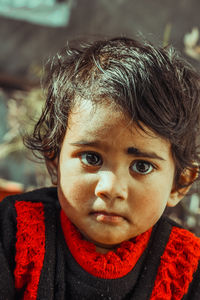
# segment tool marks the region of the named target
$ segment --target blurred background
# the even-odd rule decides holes
[[[139,38],[143,37],[157,45],[164,45],[171,44],[200,72],[200,40],[199,36],[200,24],[200,0],[170,0],[166,1],[156,0],[41,0],[0,0],[0,197],[13,193],[20,192],[43,186],[47,186],[51,184],[47,175],[45,166],[39,162],[24,148],[20,134],[24,130],[29,131],[32,127],[32,120],[36,118],[41,109],[43,101],[43,95],[39,85],[44,63],[48,57],[53,55],[71,39],[84,38],[96,39],[107,36],[119,36],[124,35]],[[187,196],[176,209],[166,211],[170,216],[200,236],[200,192],[199,185],[195,184],[192,195]]]

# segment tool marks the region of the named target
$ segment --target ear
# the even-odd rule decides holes
[[[51,178],[51,181],[53,185],[57,185],[58,177],[58,159],[57,157],[53,160],[47,160],[46,158],[46,166],[49,174]]]
[[[167,203],[167,206],[172,207],[176,206],[184,197],[189,191],[193,183],[197,178],[199,174],[199,167],[194,166],[194,167],[186,169],[184,169],[180,176],[179,183],[184,186],[185,184],[185,187],[177,189],[172,189],[170,196]]]

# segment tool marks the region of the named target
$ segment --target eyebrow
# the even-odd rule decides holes
[[[158,159],[164,161],[166,161],[167,160],[160,156],[156,153],[152,151],[146,152],[147,151],[143,151],[135,147],[128,147],[125,151],[125,153],[131,156],[141,157],[145,157],[154,159]],[[101,142],[97,141],[89,141],[81,140],[73,143],[70,143],[70,145],[76,146],[78,147],[83,146],[88,147],[92,147],[107,148],[103,146]]]
[[[139,157],[146,157],[154,159],[157,159],[165,161],[166,160],[162,157],[158,155],[154,152],[149,151],[151,152],[142,151],[137,148],[133,147],[129,147],[127,150],[127,154],[133,155]]]

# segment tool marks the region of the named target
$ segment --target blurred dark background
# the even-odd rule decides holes
[[[23,148],[20,133],[24,130],[30,130],[32,123],[32,119],[36,117],[42,106],[43,99],[40,87],[40,81],[43,65],[47,58],[53,55],[70,39],[85,38],[96,39],[107,36],[126,36],[146,39],[157,45],[164,45],[171,44],[200,72],[200,42],[199,37],[200,21],[200,0],[170,0],[166,1],[156,0],[151,1],[147,0],[52,0],[0,0],[0,191],[7,189],[14,192],[22,190],[26,190],[50,184],[44,165],[33,162],[34,158]],[[175,219],[200,235],[200,214],[199,187],[195,184],[193,196],[188,196],[178,208],[168,212]],[[19,182],[18,186],[12,182]]]

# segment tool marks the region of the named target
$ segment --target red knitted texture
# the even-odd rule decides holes
[[[193,275],[197,268],[200,257],[200,239],[196,237],[190,232],[184,229],[174,227],[171,232],[170,237],[163,254],[161,260],[153,290],[150,300],[180,300],[187,293],[189,285],[193,278]]]
[[[130,241],[126,241],[122,243],[120,247],[115,252],[111,251],[105,254],[97,253],[94,244],[83,239],[79,231],[75,227],[69,220],[63,211],[61,209],[61,224],[65,238],[67,244],[71,253],[80,266],[89,273],[97,277],[107,279],[113,279],[122,277],[129,273],[133,268],[148,244],[149,239],[151,235],[152,229],[150,229],[146,232],[138,236]]]
[[[16,254],[15,261],[16,259],[16,267],[14,272],[15,280],[15,288],[19,290],[25,288],[24,295],[22,299],[27,300],[35,300],[37,297],[37,292],[41,270],[42,269],[45,251],[45,231],[43,203],[35,203],[20,201],[16,202],[15,206],[17,214]]]

